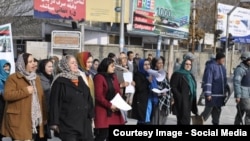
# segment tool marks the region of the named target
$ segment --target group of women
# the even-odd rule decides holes
[[[95,74],[91,67],[93,63],[93,57],[90,52],[79,52],[76,56],[68,55],[63,56],[57,63],[50,59],[46,59],[39,61],[39,66],[37,71],[32,54],[24,53],[19,55],[16,62],[16,72],[12,74],[4,68],[7,66],[12,67],[8,61],[0,61],[0,80],[0,89],[2,100],[4,104],[2,115],[1,135],[4,137],[9,137],[17,141],[42,140],[46,140],[51,137],[50,130],[54,130],[54,135],[59,137],[63,141],[108,141],[109,129],[109,125],[125,125],[125,121],[119,109],[110,102],[117,94],[121,94],[120,87],[115,71],[115,61],[111,58],[105,58],[101,61]],[[147,72],[152,67],[157,70],[164,69],[165,58],[158,58],[150,62],[146,59],[140,59],[138,66],[138,71],[134,74],[135,92],[132,104],[132,118],[138,119],[138,124],[166,124],[167,116],[170,113],[171,97],[170,93],[155,94],[151,92],[152,88],[156,88],[161,89],[166,88],[171,89],[174,98],[173,102],[178,124],[190,124],[190,111],[197,112],[194,102],[196,98],[196,83],[190,72],[192,60],[184,60],[180,70],[174,73],[169,84],[168,79],[158,81]],[[53,73],[53,67],[59,70],[58,74]]]

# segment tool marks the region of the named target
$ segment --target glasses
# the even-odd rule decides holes
[[[185,63],[187,64],[184,65],[189,66],[193,65],[191,64]]]

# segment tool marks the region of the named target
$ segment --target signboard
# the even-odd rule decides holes
[[[131,32],[135,32],[144,34],[153,35],[159,35],[167,37],[175,38],[186,39],[188,38],[189,28],[189,24],[191,3],[190,0],[138,0],[134,0],[133,3],[133,13],[132,17],[133,17]]]
[[[235,39],[234,42],[241,43],[250,43],[250,19],[249,14],[250,16],[250,10],[248,9],[238,7],[232,12],[230,16],[229,27],[229,33],[231,33]],[[223,30],[222,36],[222,40],[225,40],[226,38],[226,34],[227,18],[227,14],[234,6],[218,3],[218,7],[217,24],[217,29]]]
[[[6,24],[4,25],[0,25],[0,59],[4,59],[8,61],[9,63],[10,61],[11,67],[10,73],[14,73],[15,71],[15,64],[14,57],[13,44],[12,35],[11,24]]]
[[[30,41],[27,41],[26,44],[26,52],[32,53],[33,57],[39,60],[48,58],[49,56],[49,51],[50,51],[49,49],[50,43],[48,42]]]
[[[119,7],[121,7],[121,0],[86,0],[86,20],[90,21],[109,22],[120,23],[120,12],[116,12],[115,9]],[[130,1],[132,0],[125,0],[124,21],[124,23],[128,23],[129,21],[130,5]]]
[[[210,33],[205,33],[204,42],[204,44],[209,45],[213,45],[214,43],[214,34]]]
[[[81,45],[81,39],[80,41],[81,36],[81,32],[77,31],[52,31],[52,46],[53,48],[70,49],[80,49]]]
[[[72,20],[81,21],[85,20],[85,15],[86,15],[85,11],[86,7],[85,0],[34,0],[34,17],[39,18],[46,18],[59,19],[63,19]]]

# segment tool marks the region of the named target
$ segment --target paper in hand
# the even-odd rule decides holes
[[[116,95],[110,102],[119,109],[125,111],[131,110],[133,108],[128,104],[127,103],[127,102],[123,99],[119,93],[116,94]]]
[[[129,84],[125,89],[125,93],[134,93],[135,92],[135,88],[134,87],[131,83],[133,82],[133,74],[130,72],[127,72],[123,73],[123,75],[124,81],[129,83]]]

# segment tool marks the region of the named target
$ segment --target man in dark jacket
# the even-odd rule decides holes
[[[234,72],[234,76],[233,80],[234,88],[235,92],[234,93],[237,105],[237,113],[235,119],[234,124],[237,125],[243,124],[243,117],[244,115],[244,119],[245,125],[250,125],[250,92],[249,94],[250,88],[250,78],[249,80],[250,74],[250,52],[244,52],[243,54],[242,52],[241,58],[242,62],[238,65]]]
[[[198,101],[198,105],[204,106],[205,104],[205,97],[203,91],[200,96]],[[215,59],[215,55],[213,54],[209,57],[211,58],[207,61],[206,60],[205,66]],[[203,88],[203,86],[204,82],[202,81],[202,85],[201,88]],[[203,77],[204,78],[202,80],[206,78]],[[204,100],[204,101],[203,102],[203,100]]]
[[[225,61],[225,55],[222,53],[217,53],[215,59],[207,63],[204,74],[203,79],[203,91],[205,95],[206,99],[205,100],[205,108],[201,115],[202,115],[203,118],[205,122],[211,114],[212,116],[212,123],[213,125],[217,125],[219,124],[219,120],[221,113],[221,108],[224,104],[225,94],[225,89],[227,84],[226,69],[223,65]]]

